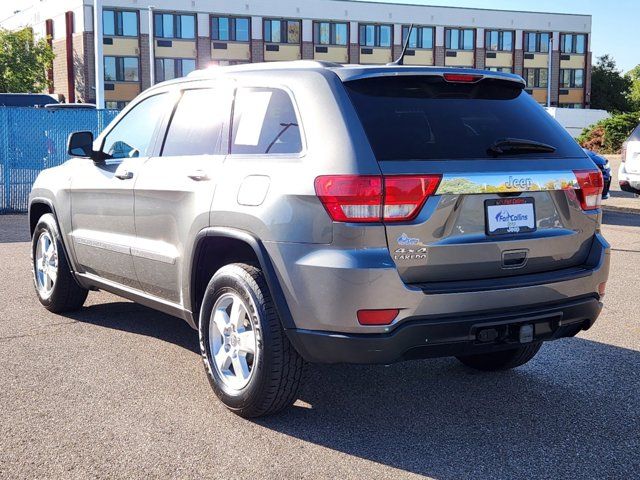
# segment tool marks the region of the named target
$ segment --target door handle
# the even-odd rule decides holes
[[[210,179],[206,172],[202,170],[195,170],[187,175],[188,177],[189,178],[195,181],[206,181]]]
[[[133,179],[133,172],[131,172],[126,170],[115,174],[115,177],[121,180]]]

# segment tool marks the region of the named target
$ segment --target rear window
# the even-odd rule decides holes
[[[640,123],[634,130],[631,134],[628,140],[631,141],[640,141]]]
[[[507,138],[525,139],[547,144],[557,148],[554,153],[528,153],[525,157],[580,157],[584,155],[575,141],[515,82],[487,78],[475,84],[450,83],[437,76],[405,76],[401,77],[381,77],[352,81],[345,84],[375,154],[378,160],[462,159],[493,158],[487,150],[496,141]],[[522,152],[498,157],[504,159],[525,156]]]

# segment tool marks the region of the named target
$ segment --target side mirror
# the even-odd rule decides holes
[[[69,155],[74,157],[93,158],[95,157],[95,153],[93,150],[93,133],[88,131],[81,131],[70,134],[68,138],[67,151]]]

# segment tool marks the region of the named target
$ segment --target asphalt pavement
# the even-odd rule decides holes
[[[532,362],[511,372],[484,374],[468,370],[453,359],[415,361],[389,366],[310,366],[308,380],[293,408],[279,415],[255,421],[244,420],[226,411],[217,401],[208,384],[198,352],[196,334],[184,322],[102,292],[90,294],[84,309],[66,316],[50,314],[39,305],[32,288],[25,217],[0,216],[0,478],[415,478],[422,476],[443,479],[631,478],[640,472],[640,215],[606,212],[603,230],[613,247],[611,275],[603,313],[592,329],[574,338],[546,344]]]

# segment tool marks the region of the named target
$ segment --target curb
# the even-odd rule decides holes
[[[602,207],[603,211],[606,211],[618,213],[624,213],[631,214],[640,215],[640,206],[637,208],[628,207],[624,207],[612,205],[603,205]]]

